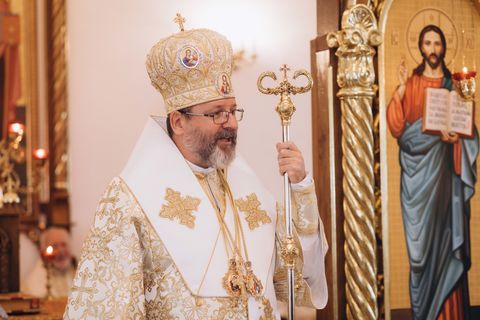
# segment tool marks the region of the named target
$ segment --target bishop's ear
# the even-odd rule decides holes
[[[171,133],[169,129],[169,132],[171,136],[176,135],[181,135],[184,133],[184,129],[185,123],[182,118],[182,114],[178,111],[174,111],[169,114],[169,116],[167,120],[169,122],[169,126],[171,130]]]

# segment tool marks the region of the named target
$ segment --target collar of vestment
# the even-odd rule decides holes
[[[185,160],[194,173],[208,174],[215,170],[217,170],[212,167],[204,168],[197,165],[187,160]]]
[[[227,296],[222,280],[228,269],[228,259],[216,212],[189,165],[168,135],[163,127],[165,118],[159,117],[150,117],[141,135],[121,176],[136,198],[170,255],[192,293],[207,297],[218,297]],[[238,155],[228,169],[227,180],[235,200],[245,200],[254,193],[260,204],[258,209],[265,210],[271,221],[251,229],[245,218],[246,214],[239,210],[240,219],[244,232],[249,257],[252,262],[252,269],[265,287],[270,268],[273,262],[276,217],[275,200],[244,161]],[[187,208],[194,217],[193,226],[180,223],[177,217],[170,219],[159,213],[166,208],[173,209],[176,205],[180,211]],[[228,200],[225,220],[230,230],[234,233],[233,211]],[[178,200],[173,202],[167,195],[168,190],[175,192]],[[190,203],[185,206],[185,202],[188,198]]]

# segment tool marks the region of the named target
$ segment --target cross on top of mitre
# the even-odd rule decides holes
[[[184,31],[184,24],[186,21],[187,20],[183,17],[182,17],[180,13],[177,13],[175,19],[173,21],[179,25],[180,31]]]

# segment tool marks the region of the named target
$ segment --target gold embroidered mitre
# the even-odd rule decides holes
[[[233,58],[231,44],[225,37],[214,31],[206,29],[194,29],[186,31],[182,31],[159,41],[150,51],[147,57],[146,65],[152,84],[162,95],[165,101],[167,113],[205,102],[226,98],[233,98],[234,94],[230,80],[232,69]]]

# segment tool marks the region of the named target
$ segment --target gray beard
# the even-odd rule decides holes
[[[234,148],[229,152],[225,152],[222,150],[217,146],[215,146],[214,150],[210,155],[208,159],[211,167],[213,167],[217,169],[224,169],[228,167],[234,159],[235,157],[235,148]]]
[[[228,130],[224,130],[213,137],[208,137],[199,130],[197,129],[193,129],[186,134],[184,140],[185,146],[189,151],[198,155],[202,161],[210,167],[218,169],[226,169],[235,158],[236,134]],[[216,143],[218,138],[224,136],[233,136],[232,147],[226,150],[222,150]]]

